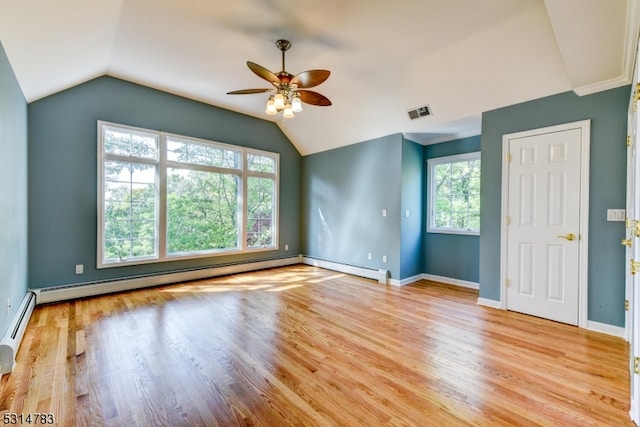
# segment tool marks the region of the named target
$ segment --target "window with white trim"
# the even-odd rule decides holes
[[[468,234],[480,235],[480,152],[463,154],[429,159],[427,162],[429,190],[428,205],[428,232],[441,233]]]
[[[279,154],[193,138],[98,121],[98,267],[106,267],[272,249],[277,249],[277,210]]]

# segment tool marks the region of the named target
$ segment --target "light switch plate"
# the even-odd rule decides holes
[[[607,209],[607,221],[625,221],[625,216],[626,214],[625,209]]]

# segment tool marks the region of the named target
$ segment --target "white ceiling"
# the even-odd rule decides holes
[[[211,0],[0,0],[0,39],[28,102],[35,100],[105,74],[276,122],[303,155],[314,153],[399,132],[417,142],[427,144],[479,133],[481,112],[570,90],[583,95],[630,83],[640,18],[639,0],[237,0],[229,1]],[[247,59],[278,73],[282,61],[274,40],[288,38],[293,45],[286,55],[286,70],[293,74],[310,69],[330,69],[331,77],[315,90],[331,99],[333,107],[308,106],[292,120],[263,114],[267,94],[231,96],[225,92],[238,89],[271,87],[246,67]],[[428,104],[434,115],[410,121],[406,111]]]

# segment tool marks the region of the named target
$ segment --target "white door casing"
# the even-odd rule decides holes
[[[629,106],[628,127],[630,139],[627,150],[627,184],[625,237],[622,242],[626,246],[625,259],[626,299],[629,305],[626,317],[625,335],[630,344],[629,364],[630,374],[630,417],[636,424],[640,424],[640,377],[635,371],[635,358],[640,356],[640,288],[640,274],[631,274],[631,262],[640,260],[640,241],[638,227],[640,227],[640,194],[640,159],[638,155],[638,111],[639,106],[633,89]],[[640,71],[638,65],[638,59],[636,56],[636,68],[634,73],[633,88],[637,91],[640,78]]]
[[[636,134],[637,124],[637,114],[632,110],[633,100],[633,96],[629,106],[628,121],[627,162],[626,168],[627,174],[626,187],[625,220],[626,224],[624,237],[621,243],[626,246],[625,255],[625,259],[631,259],[633,256],[633,233],[628,232],[630,225],[630,220],[635,218],[635,192],[638,190],[636,181],[635,160],[635,149],[637,138]],[[633,282],[633,277],[628,269],[626,269],[625,276],[625,299],[628,306],[625,315],[625,330],[624,337],[626,341],[632,343],[633,319],[633,314],[634,308],[633,299],[634,295]]]
[[[590,120],[509,134],[503,136],[502,227],[501,250],[501,303],[503,308],[575,325],[586,327],[587,298],[588,179]]]
[[[629,365],[630,373],[630,394],[631,400],[630,417],[636,424],[640,423],[640,380],[639,375],[635,373],[635,359],[640,353],[640,293],[638,289],[640,282],[639,274],[632,275],[630,262],[640,260],[640,241],[636,232],[638,225],[636,221],[640,212],[640,197],[636,194],[640,187],[640,161],[637,154],[637,124],[638,116],[636,112],[632,112],[630,119],[631,143],[627,152],[627,184],[626,221],[627,225],[623,243],[630,242],[625,251],[626,259],[625,265],[626,271],[626,299],[629,305],[626,317],[626,323],[625,334],[630,343]]]

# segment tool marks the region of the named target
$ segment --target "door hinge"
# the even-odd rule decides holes
[[[630,304],[629,300],[625,300],[625,311],[629,311]]]
[[[507,156],[507,163],[510,163],[512,161],[512,157],[511,153],[508,153]]]
[[[631,235],[635,235],[635,237],[640,237],[640,230],[639,221],[626,218],[625,223],[626,227],[630,232]]]
[[[640,83],[637,83],[633,98],[633,110],[635,113],[636,109],[636,105],[638,101],[639,99],[640,101]]]
[[[505,223],[506,225],[510,225],[510,216],[506,216],[505,219]]]
[[[634,373],[636,374],[640,374],[640,357],[634,357]]]
[[[626,145],[627,147],[631,147],[632,145],[632,139],[630,135],[628,135],[626,141]]]
[[[505,287],[508,287],[506,288],[510,287],[510,280],[507,278],[505,278],[504,283],[505,283]]]

